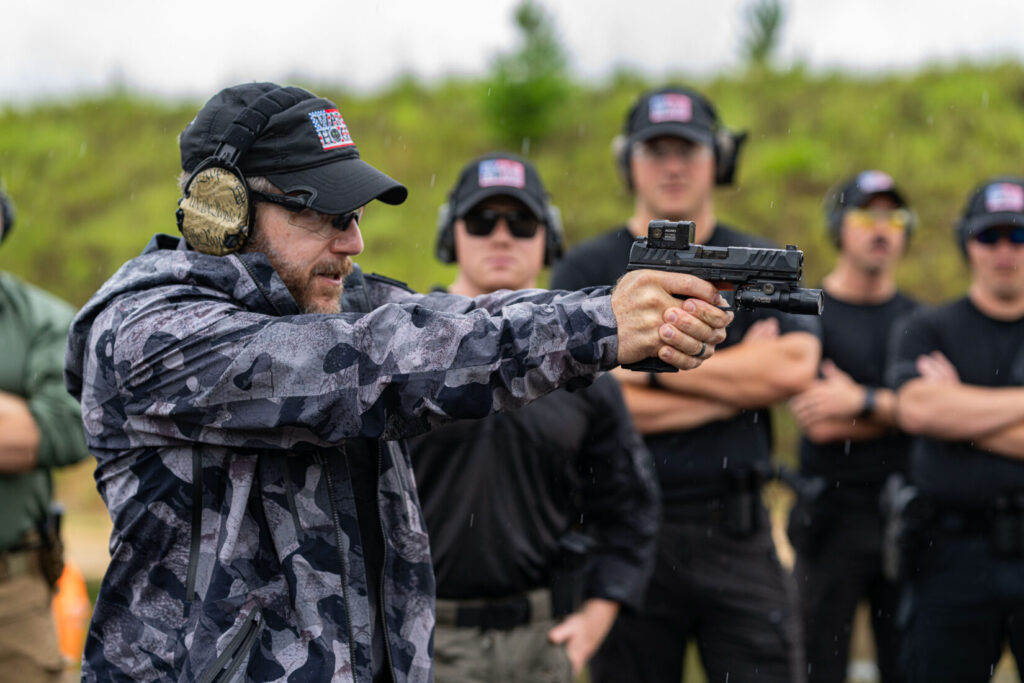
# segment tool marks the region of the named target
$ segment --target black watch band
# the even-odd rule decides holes
[[[869,417],[874,413],[876,406],[876,389],[873,387],[866,387],[862,407],[859,416],[862,417]]]

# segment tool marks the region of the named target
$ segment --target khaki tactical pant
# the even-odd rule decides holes
[[[546,633],[558,623],[553,619],[543,619],[508,630],[486,630],[438,625],[435,632],[435,683],[569,683],[573,680],[570,661],[564,646],[550,643]]]
[[[36,681],[60,681],[64,663],[59,650],[54,622],[51,610],[51,588],[36,567],[26,561],[17,571],[3,572],[11,575],[0,578],[0,683]],[[35,556],[24,555],[38,561]]]

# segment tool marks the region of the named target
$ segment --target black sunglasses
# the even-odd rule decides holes
[[[1009,238],[1011,243],[1017,245],[1024,244],[1024,226],[1016,226],[1014,227],[994,227],[985,229],[975,234],[974,239],[978,242],[985,245],[996,245],[1004,235]]]
[[[324,216],[328,215],[317,212],[308,205],[310,199],[289,195],[270,193],[250,189],[250,194],[258,200],[278,205],[290,212],[299,214],[308,209]],[[329,224],[335,229],[343,231],[347,229],[354,220],[358,226],[362,213],[361,208],[342,214],[329,215]]]
[[[513,237],[524,239],[534,238],[541,222],[530,213],[522,211],[515,211],[501,212],[490,209],[476,209],[466,214],[464,218],[467,234],[481,237],[491,235],[499,220],[503,219]]]

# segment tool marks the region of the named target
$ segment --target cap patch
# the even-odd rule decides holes
[[[480,162],[478,172],[478,182],[480,187],[503,186],[525,188],[525,169],[522,163],[514,160],[506,159],[491,159]]]
[[[315,128],[323,150],[338,148],[354,144],[346,125],[338,109],[327,109],[310,112],[308,115]]]
[[[688,122],[692,120],[692,102],[689,96],[677,93],[665,93],[652,96],[649,101],[649,120],[653,123],[657,123],[669,121]]]
[[[889,191],[893,190],[895,185],[893,179],[886,173],[879,171],[866,171],[858,175],[857,184],[863,193],[868,194]]]
[[[985,206],[987,211],[991,213],[1000,212],[1013,212],[1024,213],[1024,188],[1018,185],[1010,183],[997,183],[987,187],[985,191]]]

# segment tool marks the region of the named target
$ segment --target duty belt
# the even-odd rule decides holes
[[[41,545],[37,532],[31,532],[24,536],[14,545],[7,549],[0,552],[0,581],[4,581],[18,576],[35,573],[39,573],[39,552]]]
[[[507,630],[552,618],[551,593],[548,589],[539,589],[516,596],[490,600],[460,600],[436,599],[436,623],[440,626],[453,626],[463,628],[476,628],[482,630]]]

